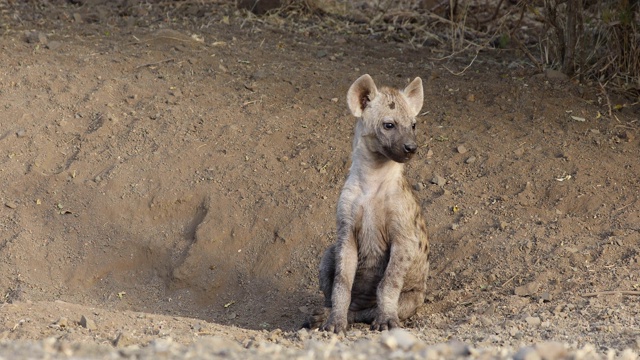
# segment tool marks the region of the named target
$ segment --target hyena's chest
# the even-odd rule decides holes
[[[376,301],[376,290],[383,276],[389,260],[391,235],[387,229],[388,213],[383,211],[384,202],[367,199],[369,201],[363,201],[358,205],[355,225],[354,229],[358,252],[357,267],[352,289],[352,301],[350,307],[351,311],[373,307]]]
[[[357,209],[355,229],[355,235],[358,247],[358,269],[361,271],[371,271],[384,266],[388,262],[390,246],[393,234],[390,233],[389,228],[390,214],[385,200],[378,197],[363,197]]]

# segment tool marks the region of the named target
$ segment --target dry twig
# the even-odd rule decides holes
[[[135,69],[138,69],[144,67],[148,67],[162,64],[168,62],[174,61],[174,59],[173,58],[169,58],[157,62],[142,64],[136,67]]]

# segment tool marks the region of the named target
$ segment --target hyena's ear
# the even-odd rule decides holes
[[[411,116],[417,116],[419,113],[423,105],[424,96],[423,89],[422,81],[420,77],[416,77],[402,92],[406,97],[409,108],[410,113],[411,111]]]
[[[358,78],[350,87],[347,94],[347,103],[352,114],[356,117],[361,117],[363,111],[369,102],[370,102],[377,96],[378,90],[372,78],[367,73]]]

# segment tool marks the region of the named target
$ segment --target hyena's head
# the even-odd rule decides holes
[[[348,90],[347,99],[348,106],[354,116],[361,118],[364,128],[361,134],[368,150],[381,155],[385,158],[401,163],[408,162],[418,149],[415,136],[416,118],[423,105],[423,91],[422,80],[417,76],[403,91],[385,87],[378,89],[370,76],[366,74],[356,80]]]

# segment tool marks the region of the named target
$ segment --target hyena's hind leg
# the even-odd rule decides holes
[[[398,305],[398,318],[402,321],[412,316],[416,313],[418,308],[424,303],[425,297],[425,290],[410,290],[412,291],[401,292],[400,299]]]
[[[332,306],[331,301],[335,272],[335,243],[325,251],[320,263],[319,280],[320,288],[324,295],[324,304],[322,308],[315,311],[302,326],[305,328],[312,328],[310,329],[318,328],[325,323],[330,313],[331,307]]]

